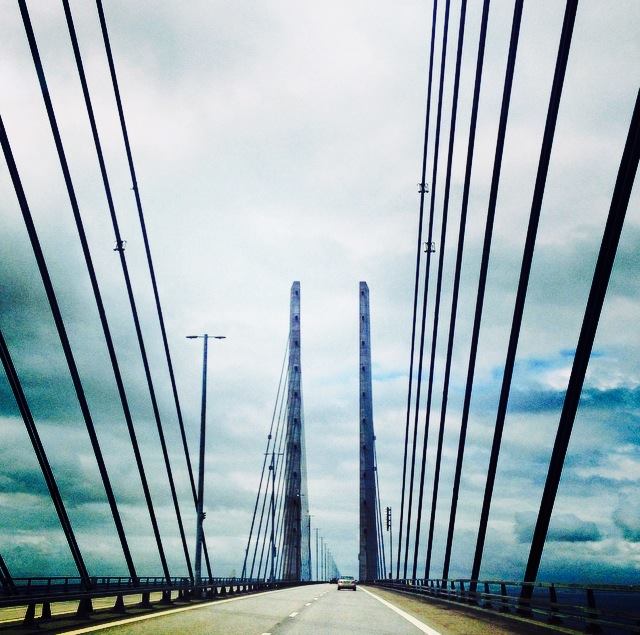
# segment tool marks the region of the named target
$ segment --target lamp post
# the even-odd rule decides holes
[[[389,533],[390,537],[389,536],[389,541],[390,563],[392,563],[392,550],[393,546],[392,533],[392,507],[386,507],[386,529]],[[389,575],[389,579],[393,578],[392,577],[392,573],[390,570]]]
[[[323,546],[323,578],[326,582],[327,580],[327,544],[326,539]]]
[[[271,475],[271,499],[270,503],[271,513],[271,534],[270,538],[271,548],[271,560],[270,581],[273,582],[275,578],[275,561],[276,557],[275,536],[275,481],[276,477],[275,470],[276,472],[275,463],[275,452],[272,450],[270,467]]]
[[[271,453],[271,463],[269,467],[269,470],[271,474],[271,497],[270,501],[271,521],[270,547],[271,557],[270,581],[275,581],[275,575],[276,553],[275,528],[275,492],[276,470],[276,462],[275,457],[285,455],[281,452],[275,453],[275,445]]]
[[[319,539],[319,528],[316,527],[315,530],[316,534],[315,541],[315,552],[316,556],[315,560],[316,568],[316,581],[320,581],[319,572],[319,553],[318,549]]]
[[[307,550],[309,569],[309,581],[313,580],[313,570],[312,547],[312,541],[311,537],[312,533],[311,524],[311,518],[315,516],[312,514],[307,514],[307,525],[306,529],[308,550]]]
[[[198,479],[197,502],[196,547],[195,558],[195,584],[197,588],[201,583],[201,560],[203,537],[203,522],[205,515],[203,509],[204,475],[205,445],[206,421],[206,399],[208,339],[211,338],[219,340],[225,339],[225,336],[211,336],[206,333],[202,335],[195,335],[185,336],[189,339],[204,339],[203,356],[202,387],[201,418]]]

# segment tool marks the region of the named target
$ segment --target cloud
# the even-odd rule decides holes
[[[220,332],[229,338],[210,352],[205,502],[208,513],[207,535],[219,575],[240,570],[288,326],[288,292],[292,279],[302,280],[303,362],[309,493],[314,526],[321,527],[343,572],[357,572],[357,449],[358,439],[357,281],[366,280],[371,288],[375,423],[382,501],[399,517],[430,7],[417,1],[376,4],[325,2],[321,10],[313,4],[280,1],[257,7],[253,2],[189,2],[189,6],[113,0],[106,9],[189,444],[196,449],[200,405],[201,348],[183,338],[193,332]],[[513,515],[537,508],[637,85],[637,2],[617,3],[606,12],[581,4],[545,195],[487,539],[486,571],[519,578],[526,555]],[[635,543],[613,521],[617,492],[637,484],[639,238],[638,191],[634,192],[613,272],[557,501],[559,514],[577,515],[582,534],[572,524],[557,531],[578,541],[550,542],[540,575],[569,575],[602,566],[602,577],[632,575]],[[18,9],[7,9],[0,24],[0,74],[11,89],[0,94],[0,109],[12,143],[138,567],[151,575],[159,570],[151,529],[70,209]],[[497,208],[460,498],[453,562],[460,575],[469,573],[524,239],[563,9],[557,3],[532,3],[525,12]],[[92,573],[124,572],[103,489],[4,161],[0,160],[0,322]],[[37,2],[29,6],[90,244],[172,573],[184,573],[173,508],[62,7]],[[131,186],[94,5],[72,3],[190,545],[193,544],[195,515]],[[444,445],[434,551],[440,554],[452,482],[511,13],[506,3],[496,3],[490,17]],[[4,377],[0,379],[0,485],[11,519],[0,519],[0,549],[15,573],[74,572],[34,457]],[[430,439],[436,438],[481,4],[469,3],[448,226]],[[441,144],[447,143],[451,102],[451,77],[445,83]],[[428,453],[425,510],[430,506],[435,445],[431,440]],[[439,241],[444,186],[436,184],[434,231]],[[434,296],[429,296],[425,355],[429,355]],[[424,398],[419,417],[418,444],[423,444]],[[582,542],[595,526],[605,539]]]
[[[571,465],[576,476],[588,479],[593,477],[606,480],[610,483],[637,483],[640,479],[640,452],[638,446],[634,445],[618,446],[610,453],[595,455],[593,463],[584,457],[581,462],[573,461]]]
[[[628,409],[635,410],[640,408],[640,387],[631,388],[623,387],[611,389],[587,388],[582,391],[579,407],[602,410],[613,410]],[[565,395],[564,391],[543,390],[528,390],[517,389],[510,392],[509,408],[515,412],[555,411],[562,407]]]
[[[618,506],[615,510],[613,516],[613,520],[615,524],[621,531],[625,540],[636,543],[640,542],[640,510],[637,505],[638,493],[636,490],[633,495],[627,495],[622,497]]]
[[[602,535],[595,523],[583,520],[572,514],[554,514],[546,538],[547,542],[596,542],[602,540]],[[516,520],[515,531],[518,541],[522,543],[530,542],[536,519],[536,515],[532,513],[518,513],[514,516]]]

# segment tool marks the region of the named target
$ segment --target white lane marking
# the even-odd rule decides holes
[[[307,603],[306,602],[305,606],[310,606],[311,604],[311,602]]]
[[[313,600],[316,601],[319,599],[316,597],[314,597]]]
[[[298,615],[298,612],[294,612],[289,615],[290,618],[293,618]]]
[[[280,589],[278,590],[268,591],[235,598],[213,601],[191,606],[181,607],[174,609],[162,611],[156,613],[129,618],[109,622],[76,630],[62,631],[66,635],[79,635],[113,627],[165,616],[182,612],[229,603],[269,594],[279,593],[288,589]]]
[[[439,631],[435,630],[411,615],[387,601],[372,593],[366,589],[360,587],[362,591],[363,591],[383,604],[417,627],[420,631],[429,635],[442,635]]]
[[[260,635],[271,635],[271,633],[263,633]]]

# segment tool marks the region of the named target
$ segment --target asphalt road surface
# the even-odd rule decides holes
[[[114,623],[88,627],[66,632],[75,634],[94,632],[109,634],[121,633],[188,634],[262,635],[340,633],[375,635],[392,634],[397,635],[427,633],[438,635],[438,631],[430,628],[419,620],[399,609],[394,609],[361,587],[355,592],[345,590],[338,592],[335,585],[322,584],[270,592],[218,601],[213,603],[183,607],[161,614],[134,617]]]
[[[576,634],[564,626],[553,626],[512,615],[508,616],[495,611],[480,611],[468,606],[400,593],[377,587],[358,587],[358,591],[337,591],[335,585],[321,584],[253,594],[195,603],[178,602],[167,608],[157,606],[151,610],[135,606],[141,596],[127,596],[128,615],[117,615],[111,611],[98,611],[88,621],[74,617],[77,602],[56,603],[51,610],[58,618],[28,627],[21,626],[21,609],[4,609],[0,615],[9,611],[0,622],[0,633],[27,635],[103,633],[107,635],[117,633],[220,634],[265,635],[296,634],[383,634],[426,633],[430,635],[549,635],[551,631]],[[113,606],[114,597],[95,600],[96,606]]]

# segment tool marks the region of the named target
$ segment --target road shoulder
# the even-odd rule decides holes
[[[429,598],[419,597],[375,586],[361,585],[366,590],[421,621],[442,635],[483,635],[487,634],[498,635],[548,635],[553,632],[578,633],[573,630],[531,621],[516,617],[506,617],[498,613],[481,611]]]

